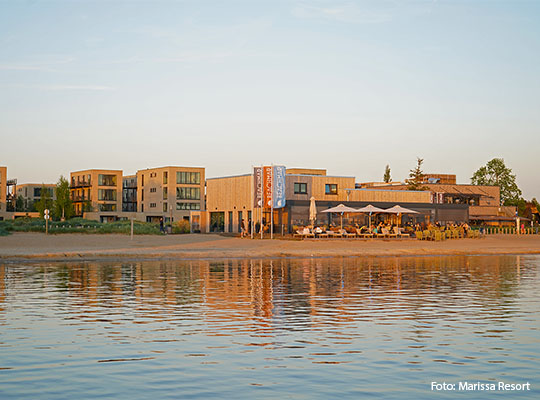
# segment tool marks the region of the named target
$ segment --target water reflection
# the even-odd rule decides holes
[[[302,385],[319,387],[315,397],[325,398],[345,394],[369,398],[390,387],[397,399],[408,393],[427,398],[432,397],[426,382],[438,379],[496,380],[506,376],[534,381],[538,366],[538,300],[533,293],[539,282],[540,258],[531,256],[471,257],[411,257],[407,258],[195,261],[171,262],[50,264],[34,265],[0,264],[0,346],[6,355],[0,362],[0,380],[13,397],[31,397],[33,392],[16,384],[18,378],[40,382],[66,364],[70,366],[65,382],[74,380],[74,374],[101,376],[95,365],[124,365],[115,372],[131,384],[119,386],[120,393],[142,397],[136,389],[145,379],[133,382],[130,374],[148,374],[162,383],[152,386],[157,397],[169,397],[171,388],[186,390],[196,397],[239,395],[275,398],[279,393],[302,397]],[[93,397],[115,393],[90,387],[88,382],[75,380]],[[206,384],[210,372],[226,382]],[[268,386],[274,387],[271,392],[250,392]],[[44,368],[48,371],[37,375],[27,372]],[[383,377],[394,376],[392,383]]]

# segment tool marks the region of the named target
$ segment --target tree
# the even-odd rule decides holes
[[[521,197],[522,192],[518,187],[515,180],[516,176],[512,174],[512,170],[506,167],[503,158],[494,158],[485,165],[477,170],[473,175],[470,182],[475,185],[484,185],[499,186],[500,190],[500,205],[508,205],[517,204]]]
[[[56,199],[54,206],[54,212],[56,216],[63,220],[71,218],[74,214],[73,205],[70,195],[70,190],[69,183],[65,177],[60,176],[55,189]]]
[[[383,177],[383,181],[386,183],[390,183],[392,181],[391,176],[391,170],[389,166],[390,165],[386,165],[385,170]]]
[[[25,202],[25,201],[22,196],[17,196],[15,203],[16,205],[16,211],[26,211]]]
[[[46,185],[42,185],[40,193],[40,198],[39,200],[35,202],[35,206],[36,210],[40,213],[40,217],[44,217],[44,210],[47,209],[51,209],[53,205],[53,202],[51,197],[50,192],[45,186]]]
[[[417,158],[417,164],[415,168],[410,170],[409,179],[404,180],[408,184],[408,189],[416,191],[427,190],[427,187],[422,185],[423,181],[423,176],[424,174],[422,170],[422,164],[424,160],[418,157]]]

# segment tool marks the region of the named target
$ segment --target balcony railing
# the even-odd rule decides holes
[[[91,186],[91,182],[88,180],[76,180],[72,179],[71,184],[71,188],[85,187],[89,187]]]

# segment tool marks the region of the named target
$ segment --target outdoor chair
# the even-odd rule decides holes
[[[415,232],[416,238],[418,240],[424,240],[423,236],[423,232],[419,230]]]
[[[403,228],[400,228],[396,226],[396,227],[393,228],[396,235],[396,237],[409,237],[411,236],[407,233],[404,233],[403,230]]]
[[[357,237],[362,238],[372,238],[373,236],[373,234],[369,232],[362,232],[362,230],[357,228],[356,231]]]

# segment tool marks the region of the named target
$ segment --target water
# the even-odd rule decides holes
[[[540,300],[537,294],[540,281],[540,256],[496,256],[492,257],[434,257],[412,258],[197,261],[124,263],[0,264],[0,399],[64,399],[107,398],[132,399],[201,398],[271,399],[390,398],[540,398]],[[430,382],[530,383],[531,391],[509,392],[457,391],[432,392]]]

